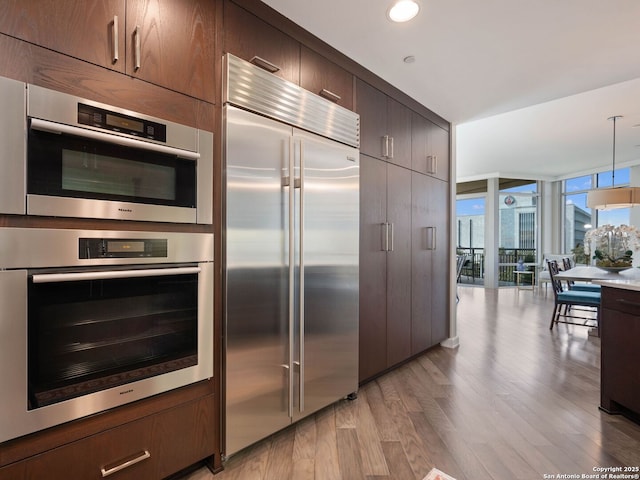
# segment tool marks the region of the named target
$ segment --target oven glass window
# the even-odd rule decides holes
[[[129,160],[92,153],[62,149],[62,168],[61,175],[62,189],[66,191],[83,192],[121,196],[132,198],[147,198],[167,200],[176,200],[176,176],[175,169],[168,166]]]
[[[192,366],[197,364],[197,274],[61,282],[55,283],[29,283],[28,347],[29,409],[37,408],[131,382]]]
[[[29,129],[27,161],[27,190],[30,194],[118,201],[192,208],[196,208],[196,162],[169,154],[125,146],[64,134],[57,134]]]

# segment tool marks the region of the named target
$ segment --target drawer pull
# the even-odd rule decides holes
[[[249,62],[261,68],[270,72],[270,73],[274,73],[280,70],[280,67],[260,57],[256,56],[254,56]]]
[[[624,305],[637,308],[640,308],[640,303],[634,302],[629,301],[624,299],[617,299],[616,302],[617,302]]]
[[[331,102],[337,103],[341,100],[341,96],[328,90],[323,88],[318,94],[328,100],[333,101]]]
[[[144,450],[142,454],[129,460],[115,466],[109,469],[101,468],[101,473],[103,478],[106,477],[131,466],[151,457],[151,456],[148,450]]]

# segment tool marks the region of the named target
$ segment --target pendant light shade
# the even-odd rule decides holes
[[[602,188],[589,191],[587,195],[587,207],[592,209],[601,210],[608,210],[620,208],[628,208],[640,204],[640,188],[636,187],[615,187],[615,162],[616,122],[622,116],[614,116],[609,118],[613,123],[613,144],[612,167],[612,187],[608,188]]]

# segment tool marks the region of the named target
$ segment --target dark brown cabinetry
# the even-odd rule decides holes
[[[411,137],[412,161],[411,168],[416,171],[425,174],[430,175],[445,181],[449,181],[449,133],[429,120],[413,112],[411,126],[412,132]]]
[[[356,79],[356,112],[360,114],[361,122],[361,153],[411,169],[411,119],[412,113],[410,109],[361,80]]]
[[[301,45],[300,60],[300,86],[316,94],[320,95],[337,104],[351,110],[353,109],[353,75],[317,53]]]
[[[235,55],[270,71],[276,75],[294,83],[299,84],[300,60],[300,44],[290,37],[231,1],[227,0],[224,4],[224,51]]]
[[[449,183],[361,154],[361,208],[360,279],[360,381],[366,380],[444,340],[448,334],[448,260],[449,256],[448,209]]]
[[[411,299],[410,276],[406,274],[411,271],[411,171],[365,156],[361,156],[361,181],[360,314],[360,380],[366,379],[402,361],[411,355]]]
[[[46,478],[52,480],[99,479],[112,474],[118,479],[157,479],[164,478],[194,463],[213,455],[213,433],[211,427],[214,415],[213,396],[208,396],[151,416],[145,417],[78,441],[60,447],[45,453],[0,469],[0,479],[31,480]]]
[[[3,3],[0,9],[0,31],[34,44],[174,90],[213,103],[215,98],[214,58],[215,4],[204,0],[162,2],[147,0],[91,0],[80,2],[51,2],[43,0],[28,1],[11,0]]]
[[[601,408],[610,413],[629,413],[640,419],[640,372],[637,367],[638,347],[640,340],[640,292],[618,288],[602,287],[602,294],[600,320],[601,352]]]
[[[411,181],[412,207],[411,259],[412,272],[411,279],[411,353],[416,354],[445,339],[448,333],[447,301],[449,288],[448,275],[449,241],[448,226],[448,183],[413,171]]]

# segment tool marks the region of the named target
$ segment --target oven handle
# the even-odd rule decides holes
[[[199,153],[167,146],[146,142],[144,141],[96,131],[53,122],[36,118],[31,118],[31,128],[38,130],[56,134],[68,134],[82,137],[94,140],[102,141],[123,146],[143,149],[172,155],[189,160],[196,160],[200,157]]]
[[[100,271],[52,274],[34,274],[32,277],[33,283],[52,283],[76,281],[110,279],[144,277],[191,274],[201,272],[200,267],[179,267],[177,268],[142,269],[136,270],[120,270]]]

